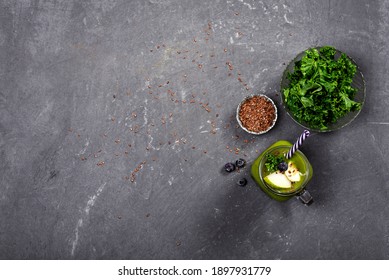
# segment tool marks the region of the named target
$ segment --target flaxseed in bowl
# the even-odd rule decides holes
[[[277,108],[274,103],[270,98],[262,94],[257,95],[252,95],[248,96],[238,105],[236,117],[239,124],[242,129],[251,134],[258,135],[268,132],[275,125],[277,118]]]

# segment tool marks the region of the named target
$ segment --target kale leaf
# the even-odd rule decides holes
[[[335,123],[340,118],[344,116],[351,111],[360,110],[362,104],[353,100],[357,90],[351,86],[352,82],[357,70],[356,66],[343,52],[338,59],[335,59],[336,49],[331,46],[324,46],[319,49],[313,48],[306,50],[304,56],[294,64],[294,71],[287,74],[287,78],[290,82],[288,86],[282,90],[286,106],[298,121],[308,124],[309,127],[321,130],[326,130],[329,124]]]
[[[265,161],[265,166],[268,172],[274,172],[278,170],[278,165],[282,162],[284,161],[284,157],[281,155],[279,155],[267,154],[266,163]]]

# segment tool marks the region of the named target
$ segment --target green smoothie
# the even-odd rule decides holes
[[[259,156],[254,162],[251,168],[251,175],[264,192],[272,198],[279,201],[284,201],[301,192],[312,177],[313,172],[312,167],[305,155],[301,151],[297,150],[289,160],[285,156],[292,145],[291,143],[285,140],[280,140],[273,144],[262,153]]]

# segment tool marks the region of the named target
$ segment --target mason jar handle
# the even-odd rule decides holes
[[[303,191],[298,194],[298,196],[301,202],[307,205],[309,205],[313,202],[313,198],[312,197],[308,191],[304,189]]]

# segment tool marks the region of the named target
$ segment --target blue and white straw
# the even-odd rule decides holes
[[[296,141],[288,152],[286,156],[287,159],[290,159],[293,155],[300,147],[305,139],[310,136],[310,132],[308,130],[304,130],[303,132]]]

